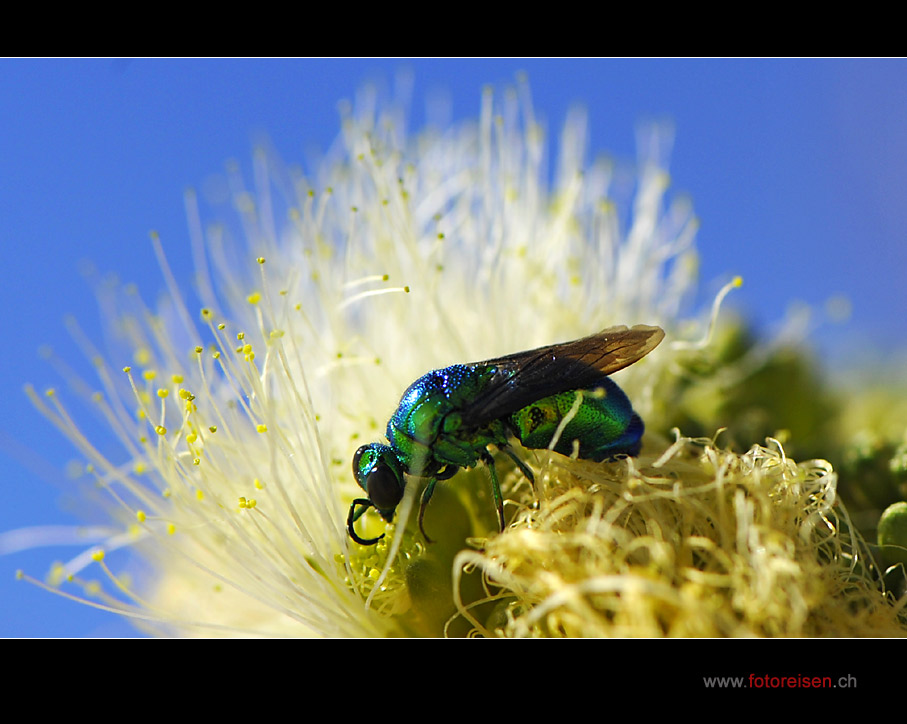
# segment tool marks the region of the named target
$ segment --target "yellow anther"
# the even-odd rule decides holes
[[[126,366],[124,367],[123,368],[123,372],[127,374],[129,374],[131,371],[131,366]]]
[[[203,351],[203,347],[201,346],[196,346],[194,349],[195,353],[197,354],[201,354]]]
[[[169,390],[168,390],[164,388],[161,388],[157,390],[157,395],[161,398],[165,398],[169,396]]]
[[[217,360],[220,356],[220,352],[216,350],[212,353],[212,355],[213,359]]]
[[[155,430],[159,436],[160,434],[161,436],[166,435],[167,431],[166,427],[162,426],[163,425],[159,425],[155,427]]]
[[[94,392],[92,395],[92,400],[95,402],[100,402],[103,400],[103,396],[101,392]]]
[[[251,508],[255,508],[258,502],[254,499],[249,499],[247,502],[247,507],[251,509]]]
[[[178,374],[173,374],[175,375],[172,375],[171,379],[174,384],[181,384],[184,380],[183,376]]]
[[[408,286],[404,286],[403,289],[405,293],[410,293],[410,287]]]
[[[239,506],[241,509],[246,508],[247,502],[245,497],[240,496],[238,500]]]
[[[264,488],[264,484],[257,478],[253,479],[253,484],[255,488],[260,490]]]
[[[736,276],[732,281],[733,286],[738,287],[742,286],[743,282],[743,280],[741,276]]]
[[[252,345],[247,343],[243,346],[242,351],[247,354],[249,354],[252,350]]]
[[[258,304],[261,299],[261,295],[259,292],[255,292],[251,294],[247,297],[248,303],[253,305]]]
[[[200,458],[193,458],[193,464],[197,466],[200,465]]]
[[[145,380],[150,381],[156,378],[157,374],[155,370],[145,370],[142,374],[142,376]]]
[[[264,257],[259,257],[258,256],[257,261],[260,264],[264,264],[266,260],[265,259]]]
[[[136,513],[136,517],[139,522],[145,522],[146,518],[146,514],[143,510],[138,510]]]
[[[49,582],[53,585],[57,584],[67,577],[64,566],[60,563],[54,563],[51,568],[48,575]]]
[[[256,427],[257,432],[262,433],[267,432],[267,425],[263,424],[257,424]]]
[[[195,433],[189,433],[186,437],[186,441],[188,444],[192,444],[196,442],[197,438],[197,434]]]
[[[209,320],[212,316],[212,311],[206,308],[201,309],[201,315],[205,320]]]
[[[142,462],[136,462],[133,467],[133,473],[137,475],[141,475],[145,473],[147,469],[146,463]]]
[[[202,490],[197,488],[196,492],[196,496],[197,500],[202,501],[204,498],[204,494]]]
[[[167,527],[167,533],[168,535],[172,535],[175,533],[176,529],[175,525],[173,523],[169,523]]]
[[[236,334],[237,340],[242,341],[244,338],[245,334],[244,332],[240,332]]]
[[[103,560],[105,555],[103,549],[99,549],[94,551],[91,556],[94,561],[99,562]]]
[[[220,323],[217,325],[217,329],[222,331],[223,330],[224,330],[226,326],[225,323]]]

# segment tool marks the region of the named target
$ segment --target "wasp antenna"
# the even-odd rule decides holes
[[[364,514],[368,508],[373,507],[374,504],[368,499],[360,498],[352,501],[349,512],[347,524],[349,535],[353,540],[361,545],[371,545],[375,544],[384,537],[384,534],[372,539],[363,539],[356,533],[353,526],[354,522],[360,518]],[[362,505],[362,508],[357,514],[356,509],[356,505]]]

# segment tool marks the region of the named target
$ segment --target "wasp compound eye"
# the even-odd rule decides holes
[[[363,472],[366,472],[369,465],[368,459],[365,466],[362,465],[362,456],[367,453],[370,459],[371,453],[369,446],[363,446],[358,449],[354,455],[352,465],[353,472],[356,479],[360,486],[365,490],[364,477]],[[365,471],[362,468],[365,467]]]
[[[396,476],[389,466],[382,464],[377,464],[366,478],[366,485],[368,496],[374,507],[381,511],[394,510],[402,498],[403,490]]]

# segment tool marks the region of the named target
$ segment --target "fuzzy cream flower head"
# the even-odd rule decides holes
[[[115,536],[58,570],[62,579],[91,564],[105,567],[103,550],[128,545],[148,564],[137,591],[114,576],[99,600],[158,633],[359,636],[396,634],[583,635],[801,634],[834,632],[817,624],[814,613],[863,562],[846,526],[847,542],[837,540],[833,472],[788,462],[779,451],[761,448],[741,457],[659,435],[657,384],[683,349],[669,343],[617,376],[650,428],[641,458],[597,464],[542,451],[518,451],[537,477],[535,490],[506,458],[500,462],[509,528],[500,535],[486,472],[479,466],[439,485],[424,520],[438,542],[428,545],[414,523],[420,481],[412,479],[392,525],[369,512],[356,525],[385,539],[373,547],[354,545],[346,534],[346,510],[360,496],[349,463],[359,445],[380,440],[405,387],[428,370],[579,338],[614,324],[658,324],[675,343],[695,336],[680,311],[695,279],[695,218],[687,203],[666,201],[668,182],[656,129],[642,138],[643,156],[627,217],[610,197],[616,170],[606,163],[587,165],[584,117],[577,112],[566,121],[550,183],[545,137],[523,86],[496,99],[487,91],[478,122],[406,136],[399,111],[344,111],[339,151],[310,177],[286,170],[263,153],[256,155],[256,189],[248,193],[237,176],[232,185],[246,240],[193,228],[202,312],[192,312],[164,266],[171,299],[159,312],[120,313],[115,322],[135,347],[132,361],[120,376],[105,362],[97,363],[103,390],[94,399],[123,446],[123,455],[109,460],[82,436],[57,395],[33,399],[76,444],[108,497]],[[814,575],[831,547],[839,554],[829,576]],[[875,601],[866,617],[892,623]],[[860,588],[862,600],[874,596],[868,582]],[[803,546],[817,553],[803,563]]]

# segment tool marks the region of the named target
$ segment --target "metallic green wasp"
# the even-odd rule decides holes
[[[607,376],[641,359],[660,343],[665,333],[657,326],[612,327],[585,338],[471,364],[458,364],[424,374],[406,390],[386,429],[389,445],[373,443],[359,447],[353,458],[353,471],[358,484],[369,496],[352,501],[346,523],[352,540],[368,546],[383,538],[363,539],[354,531],[354,524],[370,506],[389,522],[403,496],[406,474],[429,479],[421,498],[418,526],[427,540],[422,519],[437,482],[451,478],[460,468],[471,468],[484,461],[489,470],[500,526],[504,530],[503,500],[494,461],[487,448],[492,445],[509,456],[534,485],[533,474],[508,446],[511,436],[527,448],[546,449],[561,429],[553,451],[570,456],[578,443],[578,457],[598,461],[639,454],[644,426],[624,392]],[[562,422],[573,409],[573,416],[562,426]],[[584,395],[575,410],[576,395]]]

